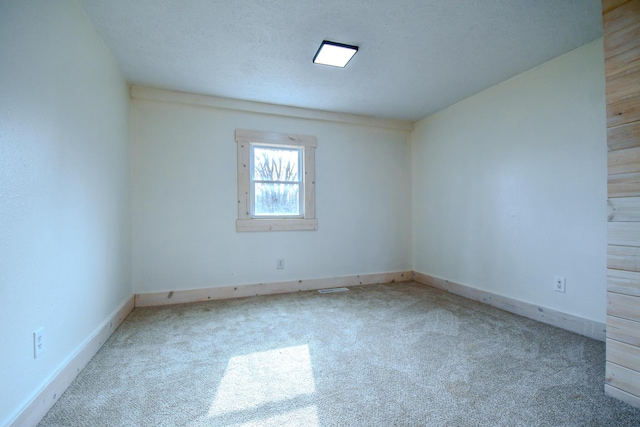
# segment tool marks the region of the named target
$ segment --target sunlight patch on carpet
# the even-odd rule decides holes
[[[230,427],[285,427],[287,426],[296,427],[302,426],[309,427],[315,427],[319,426],[319,421],[317,407],[314,405],[309,406],[293,410],[266,418],[263,418],[239,424],[234,424]]]
[[[285,401],[315,392],[315,387],[309,350],[307,345],[283,348],[232,357],[229,361],[226,369],[208,413],[210,417],[219,416],[231,412],[244,411],[257,408],[266,404]]]

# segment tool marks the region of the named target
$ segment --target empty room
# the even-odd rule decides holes
[[[640,419],[640,0],[325,0],[186,0],[0,0],[0,426],[421,426],[639,426]]]

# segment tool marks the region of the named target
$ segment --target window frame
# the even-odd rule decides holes
[[[238,201],[238,217],[236,221],[236,231],[240,232],[263,231],[288,231],[317,230],[318,222],[315,213],[315,149],[317,145],[317,137],[311,136],[237,129],[235,129],[235,138],[237,145]],[[252,217],[251,212],[252,195],[251,170],[251,144],[278,146],[292,146],[302,148],[303,155],[302,174],[304,197],[303,217],[279,217],[275,218],[263,217]]]

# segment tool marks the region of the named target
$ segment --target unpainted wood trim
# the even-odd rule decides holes
[[[305,207],[304,214],[306,219],[312,219],[316,218],[315,185],[316,178],[315,177],[315,147],[311,146],[304,148],[305,158],[304,171],[305,175],[304,179]],[[306,196],[310,194],[310,198]],[[317,227],[317,219],[316,221],[316,229]]]
[[[434,276],[429,275],[415,271],[413,273],[413,280],[419,283],[427,285],[444,291],[448,291],[448,287],[451,282],[445,279],[441,279]]]
[[[128,298],[72,353],[59,369],[53,374],[50,381],[39,390],[33,400],[29,402],[8,425],[12,427],[27,426],[34,426],[41,420],[62,395],[80,372],[93,357],[107,340],[132,311],[134,307],[134,295]]]
[[[640,408],[640,397],[631,394],[612,386],[606,383],[604,389],[606,395],[620,400],[625,402],[634,407]]]
[[[238,197],[238,218],[236,222],[236,231],[241,232],[301,231],[318,230],[318,221],[315,216],[315,149],[317,145],[317,140],[315,136],[235,129],[235,138],[237,143]],[[251,218],[250,209],[251,202],[250,163],[250,157],[251,143],[261,143],[296,146],[302,148],[304,154],[303,167],[305,176],[303,180],[304,208],[304,218],[273,219],[269,218]]]
[[[141,100],[165,102],[220,109],[289,117],[375,127],[410,132],[414,130],[414,123],[409,121],[377,118],[365,116],[309,109],[271,104],[205,95],[181,92],[136,85],[132,85],[130,91],[131,98],[135,100]]]
[[[472,300],[481,302],[512,313],[571,331],[597,340],[604,341],[606,336],[606,329],[603,323],[522,301],[496,294],[459,283],[418,272],[414,272],[414,280],[419,283],[434,287]]]
[[[640,372],[607,361],[606,366],[605,380],[606,384],[619,389],[636,396],[640,396]]]
[[[247,161],[249,158],[250,143],[239,142],[237,145],[237,173],[238,205],[238,220],[250,220],[250,181],[249,177],[250,171],[250,166]]]
[[[318,229],[318,220],[314,218],[292,219],[259,219],[253,218],[251,219],[240,219],[236,220],[236,231],[241,232],[260,232],[283,231],[312,231]]]
[[[135,306],[140,307],[165,305],[196,302],[246,297],[322,289],[329,288],[412,281],[412,271],[396,272],[358,275],[332,278],[300,280],[281,282],[250,284],[177,291],[136,294],[135,299]]]
[[[317,138],[313,136],[293,134],[289,134],[267,131],[256,131],[252,130],[236,129],[235,132],[235,136],[236,142],[251,143],[275,144],[282,145],[304,146],[317,147]]]

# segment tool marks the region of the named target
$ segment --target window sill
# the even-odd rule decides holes
[[[302,231],[317,230],[318,227],[318,223],[317,219],[238,219],[236,222],[236,232],[251,232],[274,231]]]

